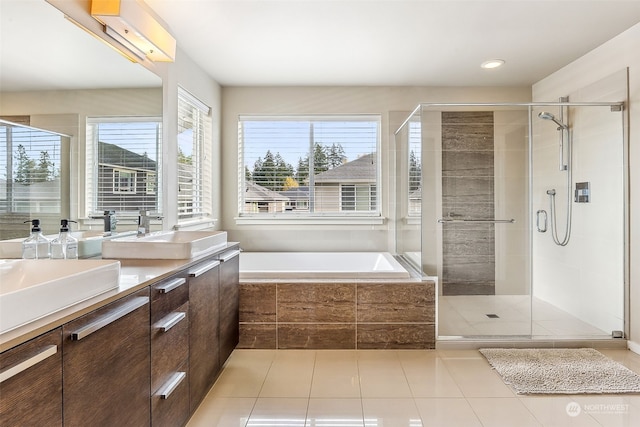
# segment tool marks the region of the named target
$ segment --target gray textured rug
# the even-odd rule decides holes
[[[640,393],[640,376],[617,362],[590,348],[572,349],[513,349],[493,348],[480,350],[490,364],[501,376],[504,382],[513,387],[518,394],[577,394],[600,393]]]

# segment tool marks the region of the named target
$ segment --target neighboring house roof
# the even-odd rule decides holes
[[[115,167],[119,167],[136,170],[156,171],[156,162],[148,157],[125,149],[117,145],[98,141],[98,148],[101,154],[101,160],[100,164],[109,165]]]
[[[322,183],[375,183],[376,179],[376,158],[375,153],[370,153],[362,156],[356,159],[319,174],[315,175],[314,180],[315,184]]]
[[[289,198],[291,201],[298,200],[309,200],[309,186],[300,186],[298,187],[291,188],[288,190],[278,192],[282,195]]]
[[[289,197],[284,196],[279,193],[266,188],[252,182],[245,182],[245,202],[267,202],[284,201],[288,201]]]

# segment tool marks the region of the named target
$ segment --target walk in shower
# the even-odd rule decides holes
[[[456,338],[495,338],[598,339],[621,335],[626,330],[625,311],[627,272],[627,153],[625,133],[625,111],[623,102],[576,102],[561,97],[558,102],[538,103],[426,103],[419,105],[396,132],[396,252],[428,276],[437,277],[437,333],[440,340]]]

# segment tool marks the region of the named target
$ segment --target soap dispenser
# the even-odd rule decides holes
[[[78,240],[71,235],[69,231],[69,222],[76,222],[62,218],[61,223],[60,232],[58,237],[51,241],[51,259],[78,259]]]
[[[29,237],[22,242],[22,257],[25,259],[46,259],[50,258],[50,242],[42,233],[40,226],[40,219],[32,219],[34,220],[24,221],[24,223],[32,223],[31,233]]]

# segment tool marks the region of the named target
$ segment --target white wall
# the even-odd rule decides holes
[[[456,87],[445,88],[419,87],[224,87],[222,91],[222,177],[222,228],[228,231],[230,240],[240,241],[242,249],[254,251],[389,251],[389,223],[375,225],[237,225],[235,219],[238,213],[238,144],[237,123],[240,114],[354,114],[361,113],[380,114],[382,122],[381,138],[382,170],[383,187],[381,192],[383,216],[392,217],[394,210],[393,183],[390,166],[393,161],[393,133],[396,129],[388,124],[391,111],[411,111],[419,102],[526,102],[530,100],[530,88]]]
[[[629,131],[630,209],[630,228],[629,232],[630,246],[630,310],[629,338],[636,343],[640,343],[640,317],[633,314],[640,305],[640,264],[637,259],[640,248],[640,209],[636,206],[640,198],[640,187],[632,184],[639,182],[640,176],[640,56],[637,51],[640,44],[640,23],[633,27],[563,68],[535,84],[532,91],[534,101],[555,101],[558,97],[573,93],[584,97],[583,88],[588,88],[594,84],[628,67],[629,96],[627,105],[629,117]],[[597,300],[611,275],[604,272],[599,280],[589,292],[597,292],[590,297]],[[602,221],[607,221],[609,216],[600,216],[591,221],[595,231]],[[601,88],[596,96],[606,96]],[[599,263],[596,256],[594,267]]]

